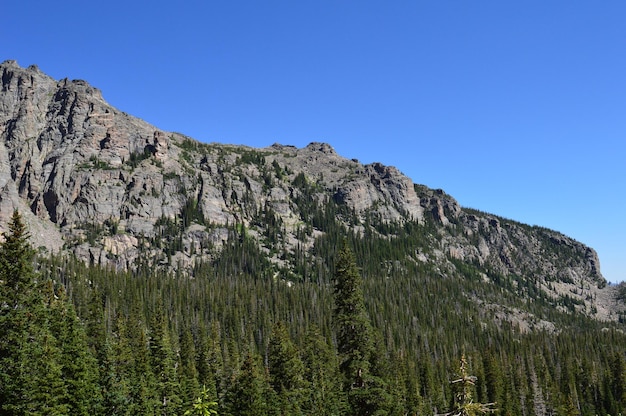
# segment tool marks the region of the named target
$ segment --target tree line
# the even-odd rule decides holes
[[[443,414],[475,407],[463,407],[463,400],[494,405],[487,409],[501,415],[566,414],[578,415],[617,414],[626,409],[626,337],[617,325],[604,325],[575,314],[554,311],[550,304],[539,299],[526,307],[537,316],[558,323],[559,331],[534,330],[527,332],[506,321],[498,321],[475,299],[497,299],[501,304],[521,307],[520,300],[480,281],[468,265],[462,278],[441,278],[431,266],[404,261],[404,250],[413,250],[429,237],[410,223],[394,230],[396,241],[346,232],[329,226],[311,250],[292,253],[301,272],[298,282],[281,275],[240,225],[232,228],[229,240],[214,261],[199,263],[189,273],[142,268],[132,271],[115,271],[57,255],[38,259],[28,243],[28,231],[16,212],[0,249],[0,414],[5,415],[137,415],[219,414],[224,415],[376,415]],[[453,380],[473,376],[460,390]]]

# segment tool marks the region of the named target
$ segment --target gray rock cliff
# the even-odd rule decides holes
[[[416,253],[415,261],[438,262],[444,275],[454,273],[456,260],[479,265],[499,276],[518,276],[518,282],[532,278],[536,287],[554,298],[566,294],[581,300],[580,309],[603,319],[615,319],[614,293],[600,274],[598,257],[592,249],[557,232],[531,227],[481,212],[465,209],[443,192],[416,185],[397,169],[380,163],[364,164],[339,156],[328,143],[312,143],[303,148],[277,144],[263,149],[199,142],[178,133],[166,132],[114,108],[104,100],[100,91],[82,80],[54,80],[34,66],[22,68],[13,60],[0,64],[0,224],[5,225],[14,208],[21,211],[29,224],[34,245],[50,252],[69,251],[86,261],[121,268],[134,268],[139,261],[166,267],[190,267],[197,259],[212,258],[228,237],[228,228],[240,223],[263,245],[269,244],[260,237],[269,225],[258,219],[270,212],[282,235],[287,250],[303,242],[310,247],[319,233],[296,202],[306,195],[314,205],[337,204],[353,217],[345,225],[359,232],[370,217],[382,223],[413,222],[436,227],[438,236],[429,253]],[[298,232],[306,225],[314,229],[304,237]]]

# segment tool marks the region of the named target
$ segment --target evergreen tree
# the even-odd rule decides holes
[[[268,353],[269,380],[272,387],[277,394],[281,409],[281,413],[286,414],[296,415],[301,413],[300,407],[303,395],[304,381],[304,366],[296,348],[295,348],[283,323],[279,321],[275,324],[270,337],[267,355]]]
[[[306,414],[324,416],[343,414],[346,406],[346,398],[342,389],[341,374],[339,370],[338,361],[336,353],[328,342],[320,333],[319,329],[315,327],[308,331],[305,342],[303,354],[303,360],[305,367],[305,379],[308,384],[307,397],[303,404],[303,409]]]
[[[226,404],[226,414],[234,416],[262,416],[268,414],[268,393],[270,389],[265,378],[260,370],[255,357],[252,353],[248,353],[238,374],[235,376],[227,393]]]
[[[485,375],[486,390],[487,396],[487,401],[495,403],[503,403],[504,391],[502,371],[499,364],[496,360],[493,352],[489,350],[484,352],[483,357],[483,363]]]
[[[166,319],[162,308],[158,308],[154,313],[150,332],[150,366],[156,378],[156,395],[157,401],[155,410],[157,415],[165,416],[178,414],[181,406],[180,389],[176,372],[176,362],[174,358],[172,345]]]
[[[130,403],[130,382],[128,377],[128,373],[124,369],[127,365],[122,361],[126,356],[130,361],[129,352],[117,344],[113,345],[110,341],[106,341],[102,347],[100,354],[100,385],[102,393],[102,402],[103,414],[114,416],[127,415]]]
[[[478,403],[473,401],[473,397],[475,388],[476,377],[469,374],[467,360],[463,354],[460,362],[460,366],[457,378],[451,382],[454,392],[454,399],[453,410],[444,416],[475,416],[488,413],[492,413],[496,411],[494,408],[495,403]]]
[[[156,389],[156,382],[151,363],[148,338],[146,334],[147,330],[142,320],[142,315],[136,310],[127,317],[118,317],[116,321],[116,335],[114,354],[114,367],[118,375],[113,379],[115,391],[114,399],[119,403],[124,403],[118,395],[126,394],[125,407],[119,409],[120,414],[145,415],[152,415],[160,404]]]
[[[199,397],[201,393],[200,384],[198,380],[198,371],[196,367],[196,351],[192,332],[186,325],[181,331],[179,345],[180,343],[179,364],[177,370],[180,384],[181,398],[182,402],[186,405],[193,402]],[[206,390],[206,385],[202,388]],[[215,391],[210,392],[215,395]]]
[[[217,405],[217,401],[211,400],[209,391],[204,385],[198,398],[196,398],[193,403],[191,408],[186,411],[182,416],[205,416],[218,415],[218,411],[216,409]]]
[[[67,399],[70,393],[62,379],[61,356],[57,340],[45,325],[37,327],[33,330],[29,330],[29,339],[28,344],[24,346],[23,351],[17,364],[21,367],[21,373],[15,381],[21,384],[16,386],[21,396],[18,401],[12,409],[16,414],[41,415],[66,415],[69,411]]]
[[[102,355],[105,350],[104,345],[108,342],[107,337],[107,332],[106,321],[104,312],[104,308],[106,301],[106,297],[97,288],[90,288],[91,292],[87,294],[88,304],[86,314],[83,318],[88,344],[93,354],[99,362],[103,359]]]
[[[345,383],[344,387],[348,394],[348,400],[352,415],[362,415],[387,414],[391,401],[385,381],[371,371],[372,366],[371,360],[375,352],[373,331],[365,308],[362,278],[358,270],[355,258],[353,253],[344,240],[344,244],[338,255],[334,278],[335,312],[334,316],[337,333],[337,341],[341,370],[344,376]]]
[[[30,235],[17,209],[13,214],[7,232],[2,233],[4,240],[0,246],[0,282],[2,282],[1,291],[3,303],[3,311],[18,310],[22,311],[27,309],[32,303],[40,300],[35,297],[36,281],[32,262],[33,262],[34,253],[28,241]]]
[[[364,377],[370,369],[369,359],[373,349],[372,330],[365,308],[362,285],[362,278],[357,268],[356,261],[352,252],[345,241],[344,246],[339,252],[335,268],[334,284],[335,306],[334,314],[337,333],[337,346],[340,359],[340,367],[345,377],[348,387],[359,388],[364,386]]]
[[[284,272],[295,284],[268,278],[284,266],[266,262],[266,254],[256,245],[260,230],[248,233],[240,223],[238,237],[214,253],[215,263],[197,263],[189,279],[182,267],[173,274],[143,266],[131,273],[85,265],[72,258],[39,259],[28,290],[13,290],[7,272],[19,256],[10,256],[0,272],[0,326],[7,336],[0,339],[4,356],[1,366],[0,414],[83,414],[93,408],[83,384],[91,370],[90,357],[84,355],[83,325],[87,329],[89,350],[98,358],[103,408],[91,414],[122,415],[154,414],[170,401],[169,384],[182,401],[178,412],[218,410],[205,404],[216,400],[221,414],[241,413],[326,415],[431,414],[452,407],[457,384],[448,384],[448,370],[461,351],[468,351],[477,381],[469,390],[472,405],[496,401],[501,415],[577,413],[584,415],[624,413],[626,335],[622,323],[598,323],[579,314],[558,312],[546,299],[527,300],[528,283],[525,276],[496,276],[486,273],[491,282],[483,285],[479,266],[449,259],[465,278],[442,279],[426,262],[414,262],[413,253],[429,251],[420,238],[424,232],[421,225],[401,226],[381,223],[372,215],[362,238],[355,234],[349,240],[356,254],[341,263],[337,243],[344,230],[335,220],[335,215],[353,216],[331,202],[322,208],[311,191],[301,202],[325,233],[313,233],[311,224],[303,231],[298,263],[307,267]],[[508,318],[485,304],[528,312],[555,324],[556,332],[531,329],[526,333],[507,323]],[[334,267],[325,267],[319,259],[336,260],[338,271],[354,278],[351,285],[362,291],[353,297],[348,278],[329,286]],[[76,308],[67,306],[59,283],[66,286]],[[268,327],[280,319],[286,324],[268,338]],[[523,297],[510,295],[503,283],[522,290]],[[314,321],[321,328],[304,335]],[[333,303],[332,288],[343,297]],[[208,400],[198,388],[205,384]],[[163,298],[168,302],[158,317]],[[363,269],[355,269],[355,256]],[[266,354],[265,369],[259,355]],[[263,218],[272,218],[269,208]]]
[[[216,320],[211,323],[211,329],[210,334],[207,334],[204,324],[200,326],[199,333],[197,360],[197,364],[198,378],[200,383],[207,388],[211,397],[217,397],[221,399],[225,389],[222,382],[224,378],[224,366],[220,340],[220,325]]]
[[[68,407],[64,400],[67,396],[67,389],[62,379],[61,354],[58,341],[52,332],[50,326],[49,312],[45,308],[41,286],[37,282],[32,263],[34,254],[28,242],[29,235],[19,213],[14,211],[6,233],[3,233],[4,241],[0,246],[0,408],[3,415],[60,415],[68,412]]]
[[[45,283],[50,287],[49,308],[51,315],[51,328],[59,343],[61,351],[60,362],[63,379],[67,387],[67,393],[66,402],[68,406],[69,414],[80,416],[92,415],[101,413],[101,394],[99,384],[99,374],[96,360],[89,349],[84,328],[78,319],[73,306],[68,300],[63,286],[58,287],[55,292],[52,280]]]
[[[615,408],[623,408],[626,403],[626,361],[622,352],[617,352],[612,356],[610,369],[611,377],[611,395],[616,403],[614,405]]]

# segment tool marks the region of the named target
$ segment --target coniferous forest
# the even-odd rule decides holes
[[[229,239],[212,261],[199,262],[190,270],[158,268],[147,262],[124,272],[86,264],[64,255],[41,256],[28,245],[28,230],[18,212],[14,214],[0,249],[0,415],[431,415],[436,414],[559,415],[617,415],[626,410],[626,338],[619,323],[601,323],[563,308],[555,308],[548,298],[519,296],[496,285],[486,285],[474,265],[458,263],[459,277],[442,277],[434,265],[406,260],[406,252],[420,249],[435,231],[427,224],[369,224],[363,233],[354,233],[335,220],[337,213],[331,205],[310,212],[315,228],[322,230],[313,247],[283,253],[293,268],[287,271],[272,263],[241,223],[231,226]],[[487,301],[527,311],[558,326],[525,330],[505,320],[499,320],[481,303]],[[384,226],[394,241],[370,231]],[[268,238],[281,240],[279,228]]]

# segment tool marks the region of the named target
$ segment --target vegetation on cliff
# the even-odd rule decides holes
[[[280,274],[239,225],[232,228],[227,248],[211,263],[197,263],[191,275],[145,268],[132,271],[115,271],[63,257],[38,258],[33,269],[24,225],[16,214],[0,251],[2,262],[1,371],[2,414],[180,414],[204,407],[225,415],[302,414],[432,414],[454,409],[456,387],[450,383],[463,356],[464,370],[477,377],[469,388],[476,403],[496,403],[497,414],[616,414],[626,409],[626,336],[617,324],[602,324],[572,310],[555,310],[551,299],[507,296],[498,286],[487,284],[470,268],[461,270],[462,278],[443,278],[428,265],[402,260],[397,247],[419,248],[419,241],[429,238],[427,229],[405,234],[398,232],[393,244],[382,236],[350,233],[337,222],[327,224],[327,233],[318,237],[311,253],[302,253],[307,271],[297,283]],[[490,299],[510,308],[526,306],[537,319],[549,319],[557,324],[558,330],[525,329],[510,322],[491,319],[493,312],[475,299]],[[309,261],[320,256],[323,262]]]

